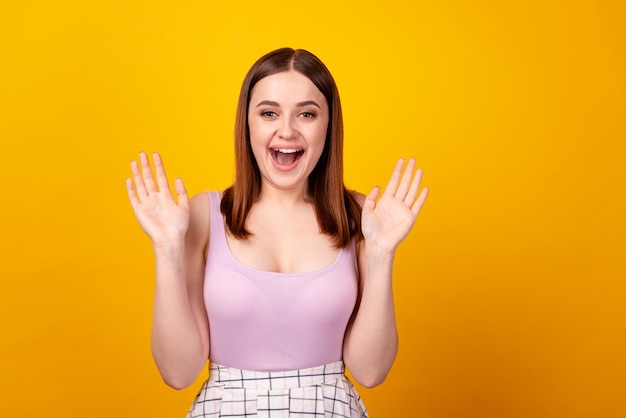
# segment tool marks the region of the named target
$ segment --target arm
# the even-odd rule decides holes
[[[208,322],[204,306],[202,289],[205,251],[208,244],[208,212],[206,208],[209,198],[205,195],[196,196],[189,202],[182,180],[176,179],[175,186],[178,202],[172,196],[160,156],[155,153],[154,158],[156,184],[146,155],[142,153],[140,157],[142,168],[141,174],[136,162],[130,163],[136,188],[127,180],[128,195],[138,221],[152,240],[156,261],[156,284],[153,317],[152,340],[152,351],[155,362],[165,382],[174,388],[181,389],[191,385],[206,363],[209,350]]]
[[[415,160],[411,159],[408,164],[406,170],[402,175],[403,160],[398,161],[387,186],[379,201],[380,188],[375,187],[363,201],[362,228],[364,239],[358,244],[359,296],[353,317],[347,329],[344,344],[344,362],[358,383],[366,387],[373,387],[383,382],[391,368],[395,359],[398,347],[398,337],[396,325],[392,286],[392,270],[396,248],[409,233],[426,198],[428,190],[424,189],[418,194],[421,177],[421,170],[417,171],[414,177]]]

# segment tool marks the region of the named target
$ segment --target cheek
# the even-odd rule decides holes
[[[263,124],[249,123],[249,134],[250,140],[252,147],[259,146],[265,142],[267,142],[267,133],[263,129]]]
[[[263,143],[260,139],[260,135],[259,135],[258,131],[254,131],[250,125],[249,137],[249,141],[250,147],[252,151],[252,157],[257,163],[260,157],[261,159],[262,153],[265,148]]]
[[[258,126],[253,122],[249,120],[248,124],[248,128],[249,134],[251,141],[257,137],[258,135]]]
[[[322,125],[317,128],[315,134],[315,141],[317,145],[323,148],[326,140],[326,138],[328,131],[328,125]]]
[[[265,146],[257,141],[254,141],[251,136],[251,143],[250,141],[252,151],[252,155],[254,159],[257,163],[263,156],[266,150]]]
[[[259,122],[255,123],[250,121],[248,125],[249,130],[250,140],[259,143],[267,143],[271,140],[273,136],[275,131],[275,127],[271,124]]]
[[[326,142],[326,129],[319,129],[316,133],[314,138],[310,144],[311,157],[316,161],[316,165],[324,151]]]

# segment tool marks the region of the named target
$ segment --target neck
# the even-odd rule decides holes
[[[308,192],[308,188],[306,184],[290,189],[278,189],[263,183],[257,202],[261,202],[286,208],[293,207],[302,204],[310,204],[311,202],[310,196]]]

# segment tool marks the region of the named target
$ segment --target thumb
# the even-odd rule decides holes
[[[176,178],[174,184],[174,188],[177,196],[177,200],[179,205],[184,207],[187,208],[189,207],[189,201],[187,192],[182,179],[180,178]]]
[[[369,211],[373,210],[376,204],[376,200],[377,200],[380,194],[380,188],[379,186],[375,186],[369,193],[366,197],[362,207],[363,212]]]

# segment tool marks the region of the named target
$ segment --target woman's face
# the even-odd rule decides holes
[[[316,165],[324,148],[329,121],[329,110],[325,97],[307,77],[295,71],[291,70],[264,77],[252,89],[248,110],[248,123],[252,150],[261,174],[263,187],[270,187],[282,190],[292,190],[306,186],[306,180]]]

